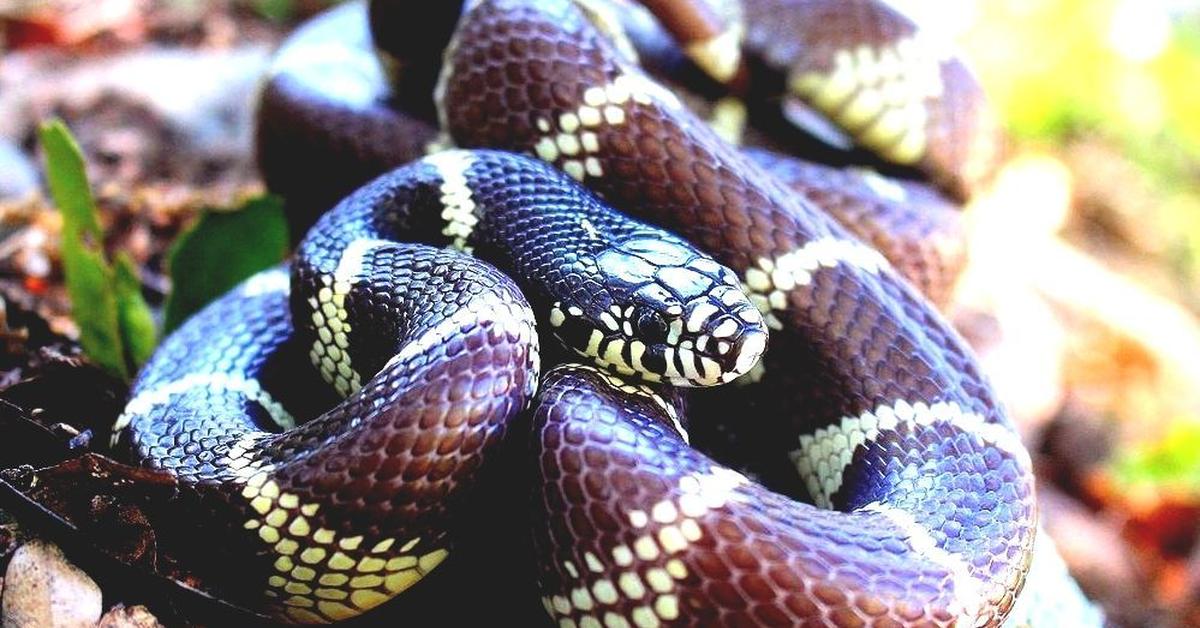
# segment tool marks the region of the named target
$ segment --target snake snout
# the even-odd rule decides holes
[[[672,382],[677,385],[710,386],[726,383],[746,373],[756,364],[765,350],[767,342],[767,329],[761,314],[740,289],[723,283],[716,286],[705,295],[689,303],[683,317],[675,354],[681,374],[687,376],[688,382]],[[689,359],[700,368],[687,369]]]
[[[734,349],[731,353],[733,357],[732,367],[727,367],[722,376],[722,383],[730,382],[747,373],[759,362],[766,350],[768,337],[765,330],[755,330],[744,333],[735,345]]]

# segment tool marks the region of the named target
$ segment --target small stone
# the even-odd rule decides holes
[[[22,545],[13,555],[5,573],[5,584],[0,612],[3,628],[18,628],[48,626],[61,627],[92,627],[97,625],[102,612],[102,594],[97,584],[84,572],[67,561],[58,547],[46,541],[35,540]]]
[[[6,139],[0,139],[0,201],[9,200],[19,200],[35,193],[38,188],[38,175],[36,167],[28,156],[18,147]]]
[[[100,620],[98,628],[160,628],[164,625],[144,606],[140,605],[128,607],[119,604],[106,612]]]

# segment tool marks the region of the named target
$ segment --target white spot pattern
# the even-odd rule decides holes
[[[471,247],[467,246],[467,241],[479,220],[475,213],[476,207],[465,174],[475,160],[469,152],[453,150],[439,153],[427,157],[425,161],[436,168],[442,180],[440,186],[442,209],[441,216],[446,222],[441,233],[452,239],[451,247],[471,254]]]
[[[400,351],[385,364],[380,372],[426,352],[431,348],[445,343],[447,339],[458,333],[464,326],[481,324],[481,312],[468,308],[461,308],[448,318],[441,321],[431,329],[402,347]],[[530,359],[534,367],[529,382],[532,387],[537,385],[538,350],[538,336],[534,332],[536,323],[524,308],[513,306],[507,312],[495,311],[489,313],[488,317],[495,333],[517,336],[520,342],[529,344],[531,354]]]
[[[596,374],[606,385],[623,394],[629,394],[649,399],[663,410],[671,420],[673,426],[683,439],[687,443],[689,439],[688,433],[681,423],[677,412],[673,405],[651,388],[643,385],[630,383],[609,372],[591,365],[578,364],[574,367]]]
[[[874,170],[869,168],[859,168],[855,170],[859,175],[864,183],[877,195],[882,198],[896,202],[903,203],[908,201],[908,193],[903,186],[899,184],[896,180],[885,177]]]
[[[240,287],[240,293],[246,297],[254,297],[277,293],[287,293],[290,288],[290,275],[282,267],[258,273],[246,280]]]
[[[685,48],[685,54],[695,62],[697,66],[710,76],[720,82],[726,82],[733,78],[741,60],[741,43],[743,35],[743,29],[739,23],[708,39],[688,44]]]
[[[742,144],[742,140],[747,122],[748,114],[746,107],[742,100],[734,97],[725,97],[714,103],[709,117],[707,121],[711,129],[722,139],[731,144],[737,146]]]
[[[600,151],[598,131],[605,125],[618,126],[626,122],[626,113],[622,107],[631,102],[649,105],[655,102],[671,108],[681,108],[682,104],[676,96],[658,84],[639,74],[619,75],[606,85],[587,88],[583,95],[584,103],[574,111],[560,115],[557,120],[538,118],[536,125],[543,135],[534,146],[533,153],[544,161],[555,164],[574,179],[581,181],[588,177],[597,178],[604,176],[603,166],[595,154]]]
[[[332,276],[319,276],[320,286],[315,297],[309,297],[309,304],[313,308],[312,319],[317,336],[310,353],[310,358],[326,382],[333,386],[344,398],[361,388],[361,375],[352,367],[348,350],[351,327],[348,321],[349,313],[345,306],[345,301],[353,286],[353,281],[362,269],[366,256],[374,249],[389,245],[389,241],[365,238],[350,242],[342,254]]]
[[[895,431],[901,425],[925,427],[937,423],[948,423],[966,433],[975,435],[985,442],[1002,450],[1027,468],[1030,464],[1029,456],[1016,435],[1004,426],[987,422],[977,413],[965,411],[955,402],[937,402],[930,405],[920,401],[912,403],[900,400],[891,405],[882,405],[873,411],[865,412],[858,416],[845,417],[838,423],[799,437],[799,448],[789,454],[799,474],[819,507],[832,508],[831,498],[841,487],[845,470],[850,464],[854,452],[862,445],[875,442],[886,432]]]
[[[789,81],[792,90],[832,117],[853,134],[860,143],[877,150],[893,161],[910,164],[920,159],[925,152],[928,139],[926,128],[928,120],[927,101],[940,97],[944,90],[940,67],[945,53],[920,37],[906,37],[878,50],[867,45],[836,51],[832,70],[803,72],[795,75]]]
[[[888,265],[886,259],[874,248],[855,240],[828,237],[810,241],[794,251],[785,254],[775,259],[759,258],[756,265],[746,269],[743,280],[744,288],[771,328],[782,329],[782,322],[772,312],[788,309],[787,292],[797,287],[810,284],[813,279],[812,274],[821,268],[832,268],[840,264],[847,264],[874,274]]]
[[[901,530],[913,552],[947,570],[951,577],[954,598],[958,608],[951,607],[950,611],[960,618],[961,625],[972,625],[971,620],[979,616],[985,604],[984,589],[984,582],[972,575],[968,564],[959,556],[946,551],[938,547],[929,530],[920,524],[907,512],[878,502],[865,505],[860,511],[877,513],[885,517]]]
[[[560,625],[655,626],[680,618],[681,610],[675,583],[688,578],[689,571],[682,557],[678,555],[704,536],[697,519],[740,498],[735,489],[749,481],[743,475],[723,467],[712,467],[706,472],[691,473],[678,479],[678,498],[661,500],[650,507],[649,512],[631,509],[626,515],[632,526],[642,531],[630,545],[618,544],[610,549],[611,559],[586,552],[583,559],[589,566],[589,573],[582,573],[568,561],[564,562],[567,579],[560,594],[542,597],[543,607]],[[625,615],[603,607],[614,606],[622,602],[637,604]]]
[[[273,422],[283,429],[289,429],[296,426],[295,419],[255,380],[224,373],[199,373],[188,375],[139,394],[127,404],[125,410],[113,426],[114,437],[129,424],[133,417],[148,412],[155,407],[169,403],[173,397],[183,394],[198,388],[203,388],[234,392],[240,394],[262,406]]]

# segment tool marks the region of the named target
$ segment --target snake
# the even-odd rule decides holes
[[[1037,517],[1030,457],[964,341],[893,262],[819,205],[820,198],[887,198],[867,177],[855,192],[831,170],[790,170],[729,142],[638,64],[638,53],[596,0],[470,0],[455,12],[378,24],[398,3],[373,2],[374,38],[362,3],[348,4],[305,26],[283,45],[264,90],[258,133],[260,163],[269,186],[285,192],[296,223],[308,228],[289,266],[258,274],[201,312],[168,338],[139,375],[115,432],[137,461],[176,474],[187,512],[204,512],[231,565],[228,594],[277,619],[301,623],[336,621],[366,612],[416,585],[455,549],[449,523],[516,424],[527,430],[529,509],[537,583],[547,616],[561,626],[760,625],[999,625],[1012,610],[1031,564]],[[716,58],[744,33],[748,44],[768,42],[756,4],[706,1],[648,3],[697,66],[717,80],[732,80],[743,60]],[[694,436],[718,424],[741,423],[760,436],[745,458],[783,462],[805,500],[771,490],[750,465],[735,468],[693,446]],[[889,145],[893,161],[936,170],[934,134]],[[832,100],[813,66],[798,66],[788,84],[814,101]],[[867,11],[845,11],[866,21],[838,32],[870,36],[897,30]],[[828,115],[862,128],[863,104]],[[811,4],[778,2],[777,13],[804,17]],[[934,176],[951,195],[968,189],[953,176]],[[925,73],[950,94],[956,73]],[[326,394],[326,410],[314,418],[306,397]],[[803,62],[776,49],[766,55],[782,66]],[[678,386],[697,391],[685,409]],[[549,357],[559,343],[571,357]]]
[[[765,323],[730,271],[679,238],[616,213],[563,173],[535,160],[508,152],[445,151],[390,172],[361,188],[323,216],[301,241],[289,268],[261,273],[190,320],[164,343],[140,375],[118,429],[143,464],[172,472],[191,501],[218,512],[242,538],[229,544],[260,543],[241,563],[263,583],[255,605],[294,622],[336,621],[363,612],[409,587],[449,553],[445,530],[453,504],[469,487],[517,413],[526,408],[538,382],[540,326],[580,357],[627,377],[682,386],[710,386],[735,379],[755,365],[767,345]],[[301,425],[270,390],[281,387],[297,345],[342,401]]]

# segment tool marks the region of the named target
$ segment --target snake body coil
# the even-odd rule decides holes
[[[225,555],[221,581],[236,601],[292,621],[307,623],[345,618],[369,609],[414,584],[447,556],[448,513],[494,451],[512,417],[524,407],[535,388],[538,371],[537,342],[531,310],[512,281],[480,262],[424,246],[400,246],[372,252],[373,268],[354,268],[339,281],[352,280],[354,306],[381,314],[406,312],[375,330],[342,320],[337,307],[329,319],[356,336],[399,330],[400,352],[347,399],[298,428],[280,400],[297,387],[311,386],[294,365],[313,344],[295,333],[288,301],[289,275],[281,269],[259,274],[188,321],[163,344],[140,375],[123,417],[136,457],[145,464],[172,472],[180,481],[182,513],[210,513],[195,534],[207,551]]]
[[[572,533],[554,535],[554,549],[540,553],[543,586],[557,617],[579,623],[594,612],[590,603],[552,604],[583,588],[594,605],[597,585],[661,573],[674,558],[688,575],[661,579],[640,598],[625,590],[614,604],[624,617],[659,598],[685,611],[655,615],[660,619],[702,623],[702,617],[782,622],[808,619],[948,623],[962,616],[972,623],[998,622],[1010,608],[1021,583],[1033,541],[1035,511],[1029,458],[962,340],[881,257],[721,139],[628,61],[567,1],[482,0],[464,14],[446,58],[439,95],[444,127],[460,146],[488,145],[537,154],[598,191],[615,205],[683,235],[737,271],[774,331],[765,374],[779,383],[761,385],[760,394],[775,393],[772,411],[753,418],[776,426],[775,456],[790,456],[816,503],[844,514],[746,496],[739,476],[690,460],[673,474],[650,474],[619,486],[647,486],[643,491],[562,492],[547,514],[549,525]],[[719,506],[681,514],[684,475],[715,475],[726,485],[710,501]],[[612,440],[595,421],[575,427],[576,439],[544,439],[545,457]],[[614,486],[594,476],[588,458],[576,464],[551,465],[546,471],[564,485]],[[658,458],[680,462],[665,451],[641,459],[643,466]],[[743,500],[750,503],[744,516],[729,506]]]
[[[544,608],[560,626],[756,625],[996,625],[1009,613],[1026,574],[1036,526],[1030,461],[964,342],[886,259],[811,202],[867,197],[868,182],[852,193],[807,169],[782,182],[771,159],[730,146],[632,61],[609,22],[598,28],[595,0],[480,0],[468,2],[446,51],[434,98],[440,128],[458,147],[519,152],[459,150],[438,153],[374,179],[316,220],[292,261],[290,291],[279,270],[257,277],[206,310],[169,339],[141,375],[123,420],[138,459],[175,472],[188,493],[214,513],[245,565],[243,595],[276,616],[299,622],[334,620],[362,612],[405,590],[442,560],[451,547],[446,527],[518,412],[532,403],[533,534]],[[286,45],[260,111],[260,152],[268,180],[297,198],[317,189],[321,163],[335,164],[327,200],[408,159],[433,138],[431,120],[398,122],[378,67],[367,64],[363,6],[334,13],[360,40],[339,43],[337,28],[309,26],[304,41]],[[741,422],[756,435],[757,451],[741,452],[742,462],[783,461],[816,507],[781,496],[689,446],[675,398],[637,382],[706,387],[740,378],[739,386],[708,390],[689,416],[699,427]],[[315,420],[290,428],[284,405],[267,392],[284,355],[304,354],[345,400]],[[712,58],[740,17],[715,10],[689,54],[711,71],[739,65]],[[536,396],[538,349],[534,318],[543,337],[553,336],[590,365],[567,364],[548,371]],[[472,251],[497,268],[450,252],[397,243],[398,238]],[[336,57],[369,69],[338,79]],[[681,239],[607,209],[603,203],[681,235]],[[277,434],[262,428],[267,417],[289,428]],[[398,4],[381,1],[376,15],[388,15]],[[304,225],[325,208],[310,202]],[[918,264],[909,276],[937,274]],[[334,146],[331,158],[312,147]]]
[[[537,387],[538,339],[528,295],[543,326],[579,355],[629,376],[687,386],[714,385],[746,373],[767,346],[762,316],[738,288],[733,274],[677,238],[614,213],[560,172],[518,155],[483,151],[450,151],[405,166],[366,185],[323,216],[303,240],[292,263],[289,317],[287,275],[278,270],[257,276],[192,319],[167,341],[141,373],[118,429],[127,427],[137,459],[176,474],[184,491],[231,525],[218,534],[243,552],[244,597],[281,617],[303,622],[337,620],[365,611],[412,585],[448,555],[447,519],[517,412],[525,407]],[[299,427],[272,392],[290,388],[271,368],[296,355],[303,346],[320,375],[345,401]],[[521,291],[495,269],[460,253],[404,243],[405,239],[475,250],[517,280]],[[271,423],[287,429],[277,434],[264,429]]]

